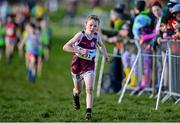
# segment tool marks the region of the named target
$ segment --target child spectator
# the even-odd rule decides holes
[[[130,29],[129,24],[124,24],[122,27],[122,28],[119,33],[120,33],[121,39],[122,37],[123,45],[122,60],[123,65],[124,69],[125,76],[125,80],[127,80],[129,74],[132,66],[134,62],[136,57],[137,49],[134,43],[133,44],[134,40],[133,42],[131,38],[130,40],[129,31]],[[128,86],[128,88],[135,87],[137,84],[137,69],[134,69],[133,74],[131,76],[131,80]]]

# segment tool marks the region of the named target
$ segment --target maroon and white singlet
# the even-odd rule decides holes
[[[95,57],[93,57],[93,58],[89,60],[82,58],[81,58],[76,54],[75,53],[72,59],[71,70],[71,71],[73,74],[77,74],[79,75],[85,73],[89,71],[94,71],[95,65],[95,60],[94,62]],[[97,38],[97,33],[94,33],[93,37],[90,41],[85,34],[84,30],[83,32],[82,30],[82,35],[83,35],[81,40],[77,46],[82,48],[91,50],[93,50],[91,51],[96,50]]]

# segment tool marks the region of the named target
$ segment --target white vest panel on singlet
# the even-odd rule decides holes
[[[96,56],[96,49],[89,49],[85,49],[88,50],[88,52],[89,53],[85,54],[76,53],[74,54],[81,58],[87,60],[93,60]],[[87,36],[83,33],[82,32],[82,37],[80,41],[75,43],[74,47],[75,47],[80,50],[83,49],[84,49],[86,48],[83,48],[77,45],[81,42],[81,41],[84,36]],[[95,34],[93,38],[97,39],[97,36],[96,38]]]
[[[88,60],[93,60],[96,56],[96,49],[92,50],[93,49],[87,49],[88,51],[88,53],[86,54],[75,53],[77,56],[83,59]],[[78,48],[77,49],[83,50],[81,49],[84,49],[78,46],[74,46]]]

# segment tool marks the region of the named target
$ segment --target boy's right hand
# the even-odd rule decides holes
[[[81,48],[80,50],[79,48],[79,53],[82,54],[87,54],[88,52],[88,50],[86,49]]]

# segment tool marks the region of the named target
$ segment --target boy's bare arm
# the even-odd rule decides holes
[[[107,51],[99,35],[98,36],[98,46],[100,51],[103,55],[105,57],[106,61],[109,61],[109,57],[108,56]]]
[[[81,32],[77,32],[79,33],[75,34],[75,36],[71,39],[63,46],[63,50],[67,52],[78,53],[84,54],[84,50],[77,48],[79,47],[74,47],[73,45],[80,40],[82,35],[81,36]]]

